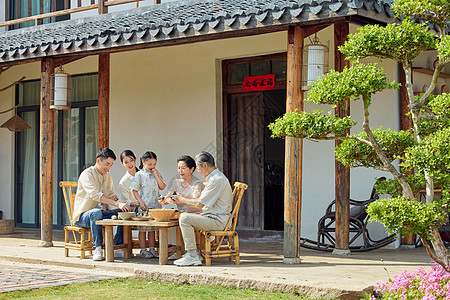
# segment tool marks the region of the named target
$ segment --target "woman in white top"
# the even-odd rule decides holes
[[[193,199],[199,198],[202,191],[204,187],[203,181],[192,175],[196,167],[195,160],[191,157],[186,155],[177,159],[178,171],[180,178],[173,181],[172,185],[169,187],[169,191],[165,198],[159,203],[164,204],[172,204],[174,203],[170,196],[175,192],[180,195],[186,198]],[[178,204],[178,210],[185,212],[194,213],[199,213],[203,210],[185,205]]]
[[[127,171],[121,179],[119,185],[120,201],[125,203],[131,207],[139,207],[139,202],[135,198],[130,187],[133,180],[134,176],[138,170],[135,165],[136,159],[134,153],[130,150],[124,150],[120,156],[121,163],[125,167]]]

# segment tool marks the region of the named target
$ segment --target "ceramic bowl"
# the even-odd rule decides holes
[[[131,218],[136,216],[136,213],[134,212],[119,212],[118,214],[120,218],[120,219],[124,220],[128,220],[131,219]]]
[[[149,212],[151,215],[155,220],[156,221],[169,221],[170,219],[174,214],[176,210],[174,209],[149,209]]]

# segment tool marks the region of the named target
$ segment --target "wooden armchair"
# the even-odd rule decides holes
[[[73,209],[76,192],[73,190],[76,190],[78,183],[76,182],[61,181],[59,184],[62,188],[65,202],[68,214],[70,221],[70,226],[64,226],[65,236],[65,257],[69,257],[69,249],[81,251],[81,258],[84,259],[85,257],[85,252],[88,251],[91,255],[92,253],[93,242],[91,230],[89,228],[85,228],[79,227],[74,225],[73,218]],[[73,232],[74,241],[70,241],[70,236],[69,232]],[[78,239],[76,233],[80,234],[80,239]]]
[[[246,184],[238,182],[234,183],[233,199],[233,209],[229,220],[224,230],[220,231],[207,231],[199,230],[198,235],[199,239],[198,244],[200,252],[204,258],[207,266],[211,266],[211,258],[224,257],[229,257],[230,262],[234,258],[236,266],[240,264],[238,233],[235,231],[237,223],[240,205],[244,192],[248,187]]]

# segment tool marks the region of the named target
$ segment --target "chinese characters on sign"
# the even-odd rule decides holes
[[[271,75],[255,76],[245,77],[244,81],[242,85],[242,91],[257,91],[270,90],[274,90],[275,88],[275,74],[269,74]]]

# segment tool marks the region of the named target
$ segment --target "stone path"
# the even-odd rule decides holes
[[[0,293],[26,289],[35,289],[45,287],[66,285],[76,283],[116,278],[120,277],[110,274],[106,274],[103,272],[92,272],[93,270],[80,269],[76,268],[57,268],[46,266],[33,265],[22,263],[17,263],[11,264],[4,261],[0,261]]]

